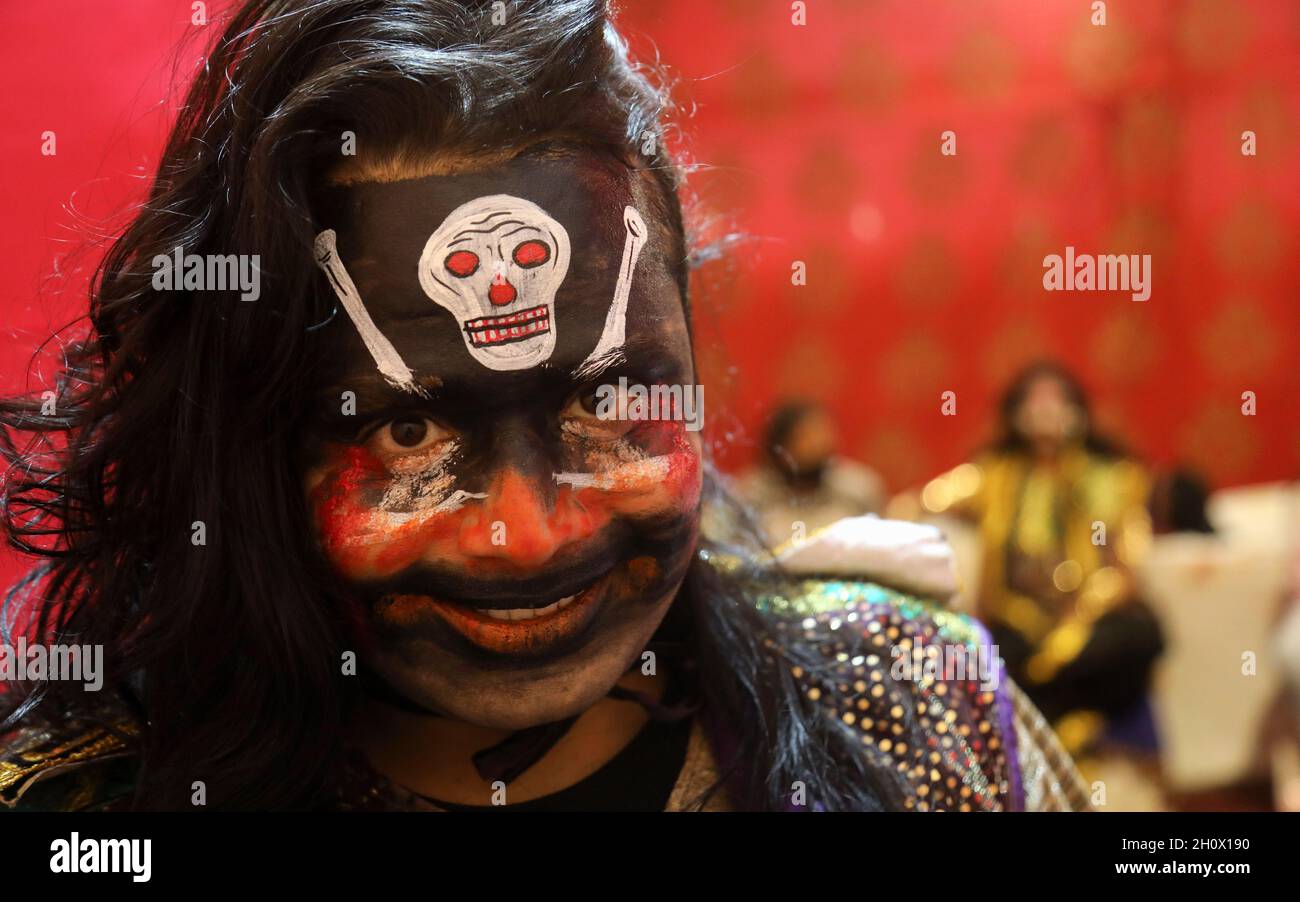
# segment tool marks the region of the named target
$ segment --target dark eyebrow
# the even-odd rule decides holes
[[[444,411],[448,416],[465,415],[467,411],[485,409],[484,400],[491,397],[480,379],[476,363],[463,369],[453,365],[439,376],[417,374],[416,381],[428,394],[422,399],[391,384],[367,361],[330,378],[311,397],[316,412],[339,426],[345,421],[360,422],[420,409]],[[677,379],[688,365],[666,347],[662,340],[643,336],[628,340],[622,348],[603,358],[600,368],[583,376],[577,373],[578,367],[553,361],[539,365],[532,373],[537,381],[529,390],[535,398],[565,396],[575,391],[625,377],[631,382],[650,384]],[[341,394],[346,391],[354,391],[356,400],[355,418],[340,415]]]
[[[565,373],[569,381],[576,386],[589,385],[605,380],[626,376],[652,382],[679,375],[684,365],[658,341],[642,337],[628,340],[623,347],[614,349],[598,358],[589,365],[578,365]]]
[[[349,391],[355,393],[359,416],[362,410],[375,407],[408,406],[423,400],[408,391],[393,385],[377,370],[370,369],[351,371],[330,379],[315,395],[317,403],[328,403],[340,401],[343,393]],[[416,376],[416,383],[430,395],[436,394],[442,387],[442,380],[435,375]]]

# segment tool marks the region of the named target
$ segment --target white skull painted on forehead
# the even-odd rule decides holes
[[[536,204],[514,196],[501,194],[477,198],[454,209],[427,241],[419,261],[418,280],[427,297],[457,317],[468,352],[484,366],[501,371],[532,367],[549,359],[556,343],[555,296],[568,270],[571,244],[565,227]]]
[[[418,281],[428,297],[457,317],[468,352],[483,365],[496,370],[524,369],[547,361],[555,348],[555,297],[568,269],[571,248],[565,228],[536,204],[510,195],[494,195],[476,199],[453,210],[428,240],[418,263]],[[371,316],[340,255],[335,230],[326,228],[315,237],[315,258],[387,383],[418,396],[427,396],[411,368]],[[598,344],[574,373],[584,377],[600,370],[622,353],[631,285],[639,255],[648,237],[644,220],[633,206],[623,207],[624,245],[614,292]]]

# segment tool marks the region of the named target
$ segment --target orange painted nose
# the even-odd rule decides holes
[[[511,303],[517,298],[517,292],[514,286],[508,280],[502,279],[499,281],[493,281],[489,289],[488,296],[491,303],[497,306],[503,306]]]
[[[592,516],[572,503],[567,492],[562,492],[554,503],[540,491],[538,486],[515,469],[507,469],[493,482],[481,504],[478,519],[461,530],[459,543],[461,552],[472,557],[492,559],[526,568],[534,568],[545,564],[564,546],[594,534],[599,527]]]

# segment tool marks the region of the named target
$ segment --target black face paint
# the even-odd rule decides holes
[[[676,420],[617,421],[593,416],[589,397],[599,383],[692,384],[691,346],[666,239],[639,178],[604,156],[522,159],[475,173],[333,189],[321,206],[321,225],[334,231],[334,252],[355,298],[410,377],[404,382],[350,315],[320,331],[333,350],[308,455],[306,483],[324,552],[355,597],[366,662],[401,692],[426,707],[487,726],[519,728],[571,716],[603,696],[643,649],[679,587],[695,545],[700,485],[699,438]],[[356,393],[356,417],[341,416],[337,399],[345,390]],[[627,299],[621,331],[612,327],[619,294]]]

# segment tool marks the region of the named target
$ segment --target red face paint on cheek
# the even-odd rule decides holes
[[[690,512],[698,504],[702,485],[699,451],[682,421],[650,421],[640,425],[623,441],[585,455],[591,474],[567,474],[574,487],[577,500],[583,506],[608,510],[612,515],[645,516]]]
[[[327,465],[328,473],[313,493],[311,499],[322,548],[337,570],[348,579],[378,579],[397,573],[421,557],[429,547],[458,533],[464,514],[457,505],[443,512],[414,512],[396,515],[381,508],[382,499],[395,478],[380,459],[363,447],[350,446],[331,453]]]
[[[333,454],[327,474],[311,496],[322,548],[338,572],[348,579],[359,581],[390,578],[423,559],[469,572],[506,566],[536,566],[548,560],[557,550],[600,533],[612,516],[606,504],[579,504],[571,491],[560,488],[551,504],[527,478],[512,469],[501,471],[482,496],[450,491],[450,480],[442,494],[423,499],[415,511],[393,511],[384,499],[398,480],[375,456],[360,448],[347,448]],[[501,526],[508,541],[497,541],[497,527]]]
[[[341,569],[347,570],[347,550],[350,546],[349,538],[365,531],[370,520],[370,511],[359,501],[365,492],[371,491],[387,477],[387,470],[377,458],[361,447],[348,447],[328,453],[327,474],[312,494],[311,502],[315,515],[318,534],[325,554]]]

